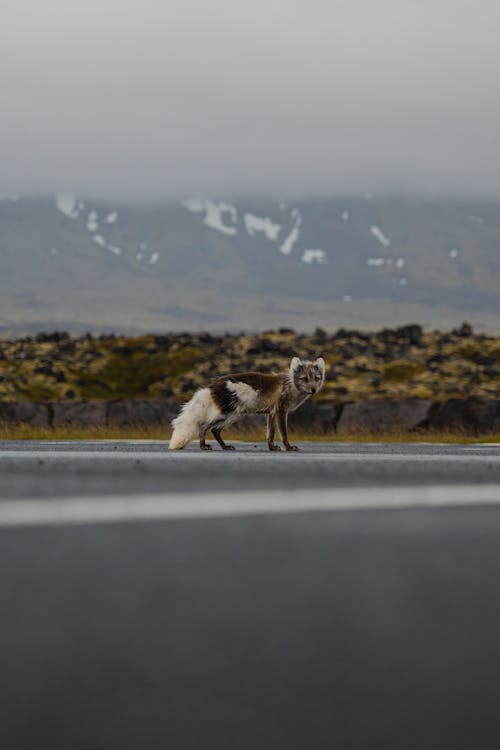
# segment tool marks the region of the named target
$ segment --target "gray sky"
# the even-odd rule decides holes
[[[59,190],[132,198],[145,198],[196,193],[211,194],[265,192],[281,195],[396,190],[500,196],[500,99],[499,88],[500,56],[500,2],[493,0],[166,0],[2,0],[0,18],[0,192],[45,192]]]

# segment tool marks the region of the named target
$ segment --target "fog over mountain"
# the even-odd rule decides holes
[[[256,0],[246,3],[223,0],[40,0],[3,0],[0,36],[0,164],[0,192],[27,195],[63,191],[106,198],[141,201],[193,194],[293,196],[400,192],[438,196],[500,196],[500,172],[496,166],[500,145],[500,101],[498,89],[500,5],[492,0],[290,0]]]
[[[182,201],[159,202],[141,206],[86,198],[71,194],[59,194],[43,199],[27,199],[12,195],[0,200],[0,332],[4,334],[57,328],[75,331],[258,330],[289,325],[298,329],[393,325],[414,320],[434,327],[456,325],[466,318],[481,328],[497,329],[500,304],[500,201],[437,201],[368,195],[302,200],[191,197]]]

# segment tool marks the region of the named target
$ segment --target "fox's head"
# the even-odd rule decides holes
[[[290,374],[292,381],[299,392],[304,394],[313,395],[319,391],[323,384],[325,375],[325,363],[323,358],[319,358],[312,362],[308,360],[302,360],[297,357],[293,357],[290,366]]]

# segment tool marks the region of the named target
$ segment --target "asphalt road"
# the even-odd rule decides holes
[[[500,482],[500,445],[365,444],[361,443],[299,443],[302,450],[298,453],[270,453],[264,444],[237,443],[238,450],[233,452],[220,451],[202,452],[194,445],[185,451],[167,452],[167,443],[147,441],[97,441],[93,442],[3,442],[0,451],[0,498],[109,494],[165,493],[227,490],[321,488],[356,486],[377,487],[389,485],[404,485],[482,483]]]
[[[500,453],[499,447],[320,444],[303,446],[301,454],[269,454],[260,447],[232,453],[165,453],[163,443],[115,444],[4,444],[0,453],[0,747],[10,750],[123,750],[276,749],[397,750],[495,748],[500,746]]]

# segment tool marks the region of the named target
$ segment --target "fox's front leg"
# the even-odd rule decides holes
[[[279,451],[281,450],[280,446],[274,443],[275,432],[276,424],[276,414],[274,410],[267,415],[267,437],[268,447],[270,451]]]
[[[289,451],[297,451],[299,450],[298,446],[292,445],[288,442],[287,425],[287,411],[282,405],[278,409],[278,425],[282,440],[286,450]]]

